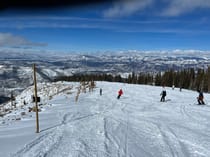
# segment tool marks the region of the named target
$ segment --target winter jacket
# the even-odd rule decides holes
[[[198,98],[199,100],[203,100],[203,93],[201,92],[199,92],[199,97]]]
[[[162,96],[166,96],[166,90],[163,90],[161,94]]]
[[[123,92],[121,88],[118,92],[118,93],[120,96],[124,93]]]

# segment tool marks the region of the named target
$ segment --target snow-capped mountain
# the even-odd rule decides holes
[[[0,95],[9,96],[11,89],[16,88],[25,88],[33,83],[32,73],[32,65],[36,63],[37,67],[38,81],[41,82],[52,81],[55,77],[60,76],[67,75],[67,76],[75,74],[100,73],[121,74],[125,74],[133,72],[139,73],[140,72],[151,72],[164,71],[170,69],[174,69],[176,70],[186,68],[206,68],[210,63],[210,52],[205,52],[192,50],[184,51],[179,50],[171,51],[148,51],[144,52],[135,50],[116,52],[107,52],[96,54],[63,53],[33,50],[28,49],[24,50],[10,49],[1,49],[0,52],[1,53],[0,58]]]

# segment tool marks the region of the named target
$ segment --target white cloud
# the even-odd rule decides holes
[[[21,29],[30,28],[60,28],[58,29],[67,28],[80,28],[87,29],[85,28],[92,29],[110,29],[113,27],[109,25],[108,22],[115,22],[107,19],[97,18],[82,18],[78,17],[58,16],[34,16],[36,17],[30,16],[32,17],[28,17],[2,18],[0,16],[0,29],[3,28]]]
[[[46,46],[46,44],[42,43],[40,43],[32,42],[20,36],[17,36],[10,33],[0,33],[0,46],[10,46],[8,47],[13,46]]]
[[[208,0],[173,0],[169,0],[169,3],[168,8],[166,8],[163,10],[162,15],[167,16],[178,16],[185,13],[191,12],[197,9],[205,9],[210,8],[210,1]]]
[[[111,6],[113,7],[109,9],[104,12],[104,17],[112,18],[114,17],[118,17],[127,16],[131,15],[136,12],[139,11],[143,10],[152,4],[153,0],[121,0],[123,1],[119,1],[113,4],[115,5]]]
[[[104,17],[110,18],[114,18],[119,17],[129,16],[136,13],[144,10],[150,7],[152,8],[153,7],[158,6],[159,10],[157,11],[161,14],[158,15],[165,16],[177,16],[194,11],[197,9],[205,9],[210,8],[210,0],[162,0],[158,1],[152,0],[120,0],[115,3],[114,3],[112,7],[108,9],[103,12]],[[151,10],[147,12],[150,14],[153,12],[157,17],[158,13],[154,10]]]

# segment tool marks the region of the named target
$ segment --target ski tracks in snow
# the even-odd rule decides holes
[[[50,151],[57,146],[62,138],[62,133],[59,131],[62,131],[58,128],[54,129],[53,130],[42,135],[30,143],[25,146],[25,147],[14,154],[12,156],[18,157],[29,156],[36,157],[34,156],[41,157],[45,157],[49,151]]]
[[[188,154],[189,154],[183,143],[182,143],[178,137],[171,128],[165,125],[157,125],[158,129],[160,133],[159,135],[162,139],[163,145],[164,146],[163,151],[164,153],[164,149],[169,153],[168,156],[179,157],[184,157]]]
[[[192,121],[197,123],[202,122],[207,122],[205,118],[202,118],[202,113],[198,112],[195,114],[200,114],[199,119],[194,118],[192,109],[185,105],[173,105],[171,101],[166,104],[168,105],[161,105],[153,102],[149,103],[144,99],[145,103],[139,103],[138,93],[133,93],[133,99],[123,97],[118,100],[109,93],[104,90],[103,96],[99,96],[97,92],[90,93],[84,96],[80,96],[83,98],[70,111],[66,111],[58,116],[62,116],[60,124],[52,128],[42,132],[40,136],[12,156],[18,157],[28,156],[33,157],[59,157],[63,156],[74,157],[78,156],[87,157],[134,157],[138,156],[153,157],[159,156],[164,157],[180,157],[193,156],[188,142],[190,138],[195,138],[193,142],[198,144],[199,134],[202,138],[209,137],[199,131],[193,130],[190,123],[185,128],[185,124],[181,124],[184,118],[186,123]],[[200,148],[203,150],[209,153],[205,148]],[[196,144],[194,149],[197,149]],[[207,142],[208,140],[203,141]]]
[[[84,112],[80,111],[72,112],[65,112],[61,121],[61,124],[51,128],[46,131],[43,131],[41,136],[36,139],[11,156],[20,157],[27,156],[36,157],[40,157],[75,156],[81,155],[84,156],[114,156],[109,154],[110,150],[109,144],[112,143],[115,145],[114,149],[119,147],[119,144],[117,144],[113,137],[114,135],[111,136],[108,132],[107,123],[107,118],[103,118],[108,112],[112,111],[115,106],[117,101],[110,104],[112,105],[101,108],[102,110],[95,112],[88,110]],[[91,141],[98,140],[100,141],[95,143],[103,143],[100,142],[102,138],[95,139],[94,134],[90,137],[84,135],[83,134],[84,138],[74,137],[74,132],[77,132],[76,136],[80,135],[79,130],[80,128],[87,129],[87,133],[86,131],[85,134],[91,133],[87,128],[93,131],[94,130],[99,132],[99,137],[104,131],[104,141],[108,140],[110,142],[104,142],[104,146],[102,146],[99,150],[98,146],[96,149],[97,144],[94,146],[90,146]],[[85,124],[88,121],[94,120],[95,119],[103,119],[104,127],[100,130],[90,128],[93,126]],[[99,120],[96,124],[102,121]],[[75,128],[79,129],[76,131]],[[75,126],[79,125],[80,127]],[[119,156],[121,156],[119,152]],[[109,117],[110,115],[106,116]]]

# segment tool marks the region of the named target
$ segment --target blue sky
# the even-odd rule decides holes
[[[206,0],[161,0],[157,2],[156,0],[122,0],[99,5],[75,7],[66,7],[40,10],[20,9],[7,9],[0,11],[0,47],[31,47],[37,49],[52,50],[70,52],[87,52],[133,50],[172,50],[176,49],[193,50],[210,50],[210,1]]]

